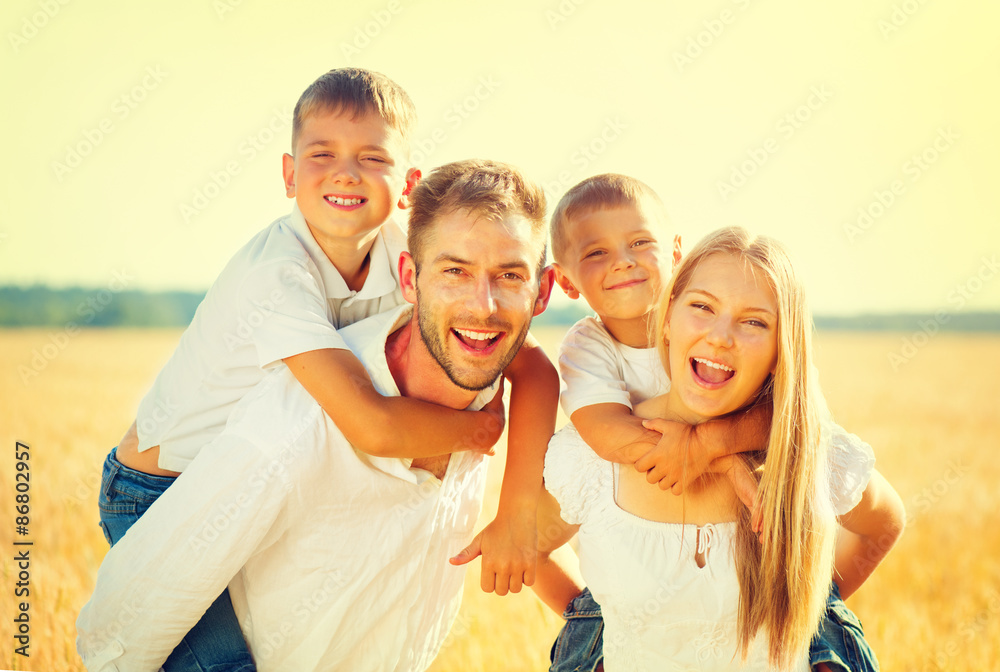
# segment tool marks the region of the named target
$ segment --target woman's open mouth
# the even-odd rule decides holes
[[[691,357],[689,361],[694,379],[701,386],[711,389],[716,389],[721,387],[727,383],[735,374],[736,370],[719,362],[699,357]]]

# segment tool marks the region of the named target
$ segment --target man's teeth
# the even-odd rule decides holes
[[[455,331],[464,337],[473,340],[489,340],[498,336],[500,332],[478,332],[459,329],[455,329]]]
[[[736,371],[729,367],[722,364],[716,363],[706,359],[696,357],[692,359],[696,360],[695,361],[710,367],[724,371],[731,372]]]
[[[327,201],[339,205],[356,205],[361,203],[365,200],[361,198],[344,198],[332,196],[325,197]]]

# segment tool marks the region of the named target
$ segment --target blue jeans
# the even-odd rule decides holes
[[[844,603],[834,581],[827,602],[827,610],[811,643],[809,655],[811,668],[823,662],[836,672],[878,672],[879,666],[873,651],[865,639],[861,623]],[[567,621],[552,648],[550,655],[551,665],[550,672],[592,672],[603,659],[602,645],[603,623],[599,606],[591,595],[589,589],[585,589],[568,606],[563,616]]]
[[[227,590],[225,590],[208,609],[201,619],[188,633],[163,665],[164,672],[255,672],[256,668],[240,628]],[[147,474],[125,467],[116,459],[116,449],[112,449],[103,465],[102,484],[99,496],[100,526],[109,544],[113,546],[173,482],[174,478]]]

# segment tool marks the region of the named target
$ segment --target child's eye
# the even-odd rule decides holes
[[[604,254],[603,250],[597,249],[599,250],[593,250],[589,252],[584,255],[584,258],[588,258],[600,256]]]
[[[385,159],[377,156],[371,156],[369,157],[364,157],[364,160],[376,163],[384,164],[389,162]]]
[[[656,241],[648,239],[641,239],[633,242],[632,247],[639,247],[652,244]]]
[[[767,329],[768,327],[767,323],[758,319],[755,318],[747,320],[747,324],[758,328]]]

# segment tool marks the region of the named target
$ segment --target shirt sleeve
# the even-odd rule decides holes
[[[603,403],[619,403],[631,409],[632,405],[620,365],[616,347],[612,338],[595,318],[584,318],[572,327],[567,333],[560,348],[559,367],[563,382],[563,389],[560,396],[561,405],[566,415],[571,417],[574,412],[586,406]]]
[[[584,441],[570,422],[551,438],[546,454],[544,470],[545,487],[559,503],[561,516],[568,524],[581,524],[594,508],[609,499],[601,494],[605,489],[610,487],[611,464],[600,458]]]
[[[255,347],[261,368],[270,368],[284,358],[309,351],[328,348],[348,349],[331,320],[330,308],[317,271],[310,270],[310,262],[303,263],[293,259],[283,259],[261,264],[252,269],[241,282],[238,300],[239,330],[248,335]]]
[[[94,593],[77,619],[77,649],[88,670],[97,672],[157,670],[245,563],[266,535],[273,535],[279,514],[292,489],[285,453],[297,444],[299,435],[313,424],[305,417],[294,425],[284,422],[264,437],[252,438],[253,428],[242,428],[239,419],[202,450],[185,471],[109,551],[98,572]],[[284,366],[263,381],[242,400],[236,418],[258,418],[267,407],[283,408],[280,394],[287,390],[287,378],[293,378]],[[304,415],[316,414],[317,405]]]
[[[870,479],[875,463],[875,457],[871,446],[855,435],[850,433],[835,423],[817,382],[813,390],[819,412],[821,440],[827,445],[830,478],[829,491],[834,513],[839,516],[846,514],[860,502]],[[819,380],[814,369],[813,381]]]

